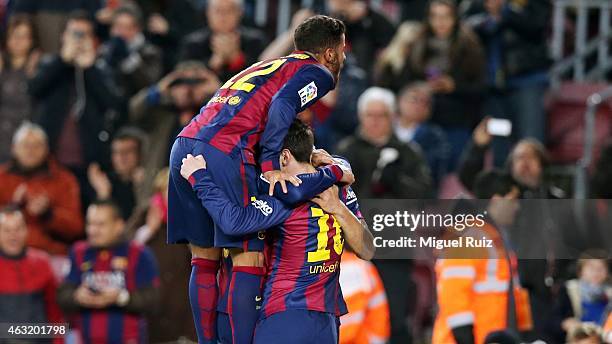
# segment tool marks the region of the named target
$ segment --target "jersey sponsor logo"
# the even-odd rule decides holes
[[[237,105],[241,102],[241,98],[237,96],[230,96],[232,97],[226,96],[215,96],[208,102],[211,103],[220,103],[224,104],[226,103],[230,105]]]
[[[337,260],[334,264],[328,265],[326,263],[315,265],[309,267],[309,273],[311,274],[332,273],[333,273],[339,270],[339,263]]]
[[[234,97],[229,98],[228,104],[231,105],[238,105],[240,103],[241,99],[241,98],[237,96],[232,96]]]
[[[127,269],[128,263],[128,261],[126,257],[116,257],[111,260],[111,267],[116,270],[123,270]]]
[[[273,209],[268,205],[267,201],[260,200],[256,199],[253,195],[253,197],[251,197],[251,202],[254,207],[262,212],[262,213],[266,217],[273,213]]]
[[[298,91],[298,94],[300,98],[302,107],[310,101],[316,98],[318,89],[314,81],[312,81],[304,87]]]
[[[118,271],[100,271],[96,272],[87,272],[83,274],[83,280],[85,285],[94,290],[117,289],[124,289],[126,285],[125,280],[125,273]]]
[[[347,202],[352,200],[356,198],[356,194],[355,193],[352,189],[353,188],[347,188],[346,195],[346,200]]]

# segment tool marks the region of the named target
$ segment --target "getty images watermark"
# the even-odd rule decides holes
[[[362,214],[374,237],[374,244],[377,248],[375,259],[429,259],[433,257],[473,258],[477,259],[490,257],[496,247],[511,246],[519,259],[577,259],[583,251],[593,249],[604,249],[607,253],[612,245],[612,233],[609,229],[612,218],[612,200],[564,200],[532,199],[493,203],[489,200],[465,199],[441,200],[409,199],[359,199],[358,203]]]
[[[386,238],[376,234],[386,230],[397,230],[407,232],[414,232],[418,229],[434,229],[438,230],[442,228],[459,232],[469,229],[476,229],[483,228],[486,224],[486,220],[487,210],[480,213],[452,214],[428,213],[424,211],[416,213],[404,210],[404,211],[397,210],[395,213],[377,213],[372,215],[372,219],[371,228],[374,232],[374,245],[378,248],[428,248],[440,250],[446,248],[484,248],[493,247],[493,240],[485,237],[461,236],[451,238],[437,237],[434,235],[428,235],[415,237],[407,236],[392,236],[392,238]]]

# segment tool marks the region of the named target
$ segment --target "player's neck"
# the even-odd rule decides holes
[[[308,163],[295,162],[290,165],[286,167],[286,172],[293,175],[303,174],[316,172],[316,169],[309,163]]]

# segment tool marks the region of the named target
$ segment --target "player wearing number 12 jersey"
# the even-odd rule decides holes
[[[372,236],[363,221],[356,217],[360,215],[354,193],[347,192],[348,186],[343,187],[341,193],[335,185],[316,197],[295,207],[290,207],[276,198],[267,195],[253,196],[249,205],[245,208],[231,201],[212,180],[206,167],[207,163],[200,157],[187,157],[182,167],[182,175],[189,180],[204,205],[224,232],[234,235],[241,235],[279,226],[268,231],[274,238],[271,259],[261,307],[260,320],[255,330],[254,343],[338,343],[338,317],[347,312],[339,284],[339,266],[345,240],[358,255],[369,260],[374,252]],[[280,158],[282,170],[302,176],[317,171],[310,163],[313,143],[312,131],[297,119],[289,130]],[[337,165],[329,165],[321,168],[339,179],[343,172]],[[267,185],[263,182],[259,189],[267,190]]]
[[[279,156],[284,137],[297,114],[307,108],[334,88],[344,61],[345,27],[341,21],[325,16],[313,16],[297,27],[294,36],[296,52],[281,58],[259,62],[234,76],[223,85],[198,114],[180,133],[171,150],[170,163],[168,226],[168,243],[189,243],[193,255],[190,285],[190,300],[200,343],[214,343],[218,341],[238,344],[249,343],[256,320],[255,298],[259,295],[264,271],[260,252],[263,248],[264,240],[256,234],[245,236],[229,236],[219,229],[210,213],[204,209],[189,184],[180,175],[181,160],[188,154],[204,155],[211,165],[208,171],[211,178],[231,201],[244,206],[256,192],[258,169],[262,170],[273,190],[275,182],[280,181],[284,188],[285,179],[296,184],[300,183],[295,177],[279,171]],[[236,281],[236,288],[222,288],[229,293],[221,295],[218,307],[216,277],[219,264],[219,248],[226,248],[230,250],[233,269],[225,280]],[[222,329],[231,338],[216,338],[216,328]],[[215,326],[215,310],[220,314],[219,326]]]

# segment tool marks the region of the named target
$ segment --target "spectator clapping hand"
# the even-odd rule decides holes
[[[220,33],[212,36],[211,39],[211,49],[213,54],[209,62],[210,67],[215,70],[218,70],[232,61],[241,53],[240,42],[241,42],[239,33]]]
[[[451,76],[447,75],[443,75],[428,80],[427,82],[429,85],[433,93],[452,93],[455,89],[455,81]]]
[[[29,214],[36,216],[42,216],[49,211],[50,206],[50,202],[49,198],[47,194],[39,194],[28,198],[26,205],[26,209]]]
[[[169,23],[162,15],[158,13],[153,13],[149,18],[147,27],[149,32],[157,35],[164,36],[168,34],[169,30]]]
[[[94,292],[85,284],[81,284],[75,292],[74,295],[75,301],[82,306],[89,308],[100,309],[107,308],[107,307],[116,303],[120,293],[120,290],[115,288],[104,289],[104,290],[98,292]]]
[[[89,182],[95,191],[98,199],[106,199],[110,198],[112,191],[112,186],[110,181],[107,175],[101,170],[100,166],[96,163],[92,163],[88,169],[88,178]]]
[[[485,117],[477,126],[474,130],[472,137],[475,144],[480,147],[488,146],[492,140],[492,136],[488,133],[487,128],[487,123],[490,117]]]

